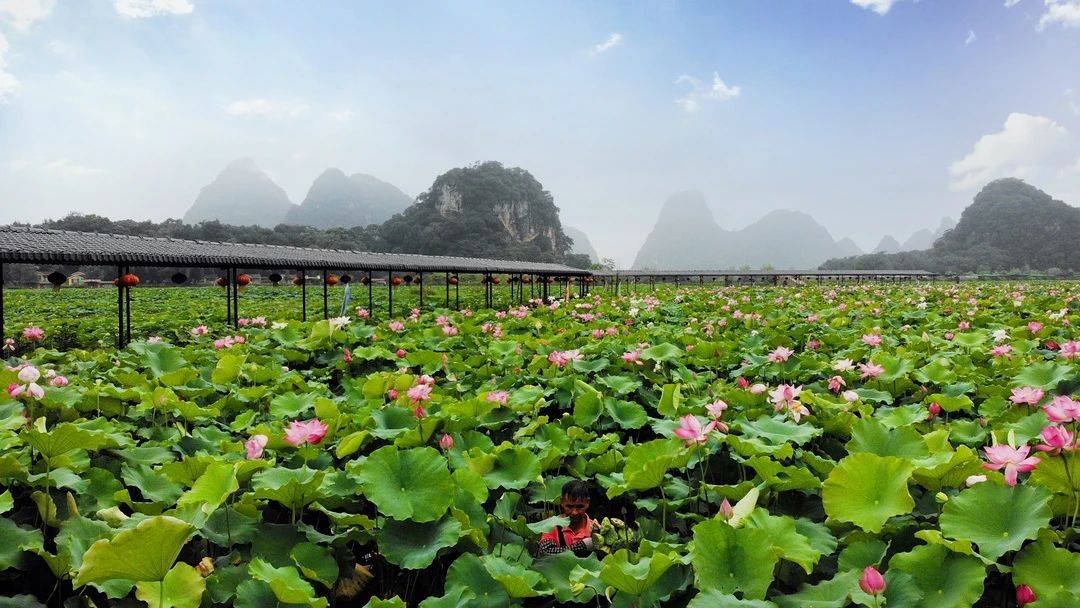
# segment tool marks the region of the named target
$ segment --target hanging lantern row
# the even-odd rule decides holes
[[[452,285],[458,285],[459,283],[459,279],[456,275],[449,278],[449,284]]]
[[[138,276],[132,273],[127,273],[118,278],[119,286],[130,288],[136,286],[141,282]]]
[[[340,280],[338,276],[334,275],[328,275],[325,280],[326,285],[331,286],[337,285]]]

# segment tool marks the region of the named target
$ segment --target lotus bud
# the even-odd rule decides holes
[[[1023,584],[1016,588],[1016,600],[1019,607],[1021,607],[1034,602],[1037,600],[1037,596],[1031,587],[1025,584]]]
[[[862,575],[859,580],[859,586],[865,593],[876,596],[884,592],[886,588],[886,583],[880,572],[872,566],[867,566],[863,571]]]
[[[935,499],[939,504],[943,504],[949,501],[949,497],[946,493],[942,492],[937,492],[935,495]]]
[[[725,520],[729,520],[733,517],[734,513],[733,508],[727,498],[724,498],[720,506],[719,513]]]

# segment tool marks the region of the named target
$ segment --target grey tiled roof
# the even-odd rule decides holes
[[[54,230],[38,228],[3,226],[0,230],[0,261],[15,263],[56,263],[60,264],[207,267],[221,267],[291,269],[307,269],[436,272],[545,274],[550,275],[589,275],[588,271],[557,264],[445,256],[367,252],[344,250],[307,248],[277,245],[232,243]]]

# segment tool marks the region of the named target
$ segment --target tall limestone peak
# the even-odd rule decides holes
[[[193,224],[214,219],[232,225],[256,225],[264,227],[272,227],[280,223],[293,206],[286,193],[263,172],[252,159],[244,158],[232,162],[209,184],[201,189],[195,201],[182,218],[185,223]]]
[[[341,169],[329,168],[316,178],[301,205],[293,208],[286,217],[285,223],[323,228],[365,226],[382,222],[409,205],[412,200],[395,186],[366,174],[357,174],[349,177]]]
[[[879,243],[873,250],[874,253],[895,253],[901,251],[901,247],[898,241],[892,235],[885,235],[879,242]]]

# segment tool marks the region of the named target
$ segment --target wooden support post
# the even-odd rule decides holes
[[[372,273],[369,269],[367,272],[367,280],[368,302],[368,310],[370,315],[374,316],[373,293],[372,277]]]
[[[124,347],[124,312],[123,287],[121,281],[123,274],[122,266],[117,266],[117,301],[118,319],[117,342],[117,348],[120,349]]]
[[[322,284],[323,307],[324,319],[329,319],[328,298],[328,273],[327,269],[323,269],[321,274],[322,276]]]
[[[424,302],[424,293],[423,272],[418,272],[419,301],[419,307],[422,311]]]
[[[306,322],[307,318],[306,277],[306,270],[300,270],[299,275],[301,288],[302,302],[302,321]]]
[[[393,319],[393,271],[388,271],[387,281],[388,291],[388,319]]]
[[[450,273],[446,272],[444,277],[445,287],[445,307],[448,308],[450,307]]]

